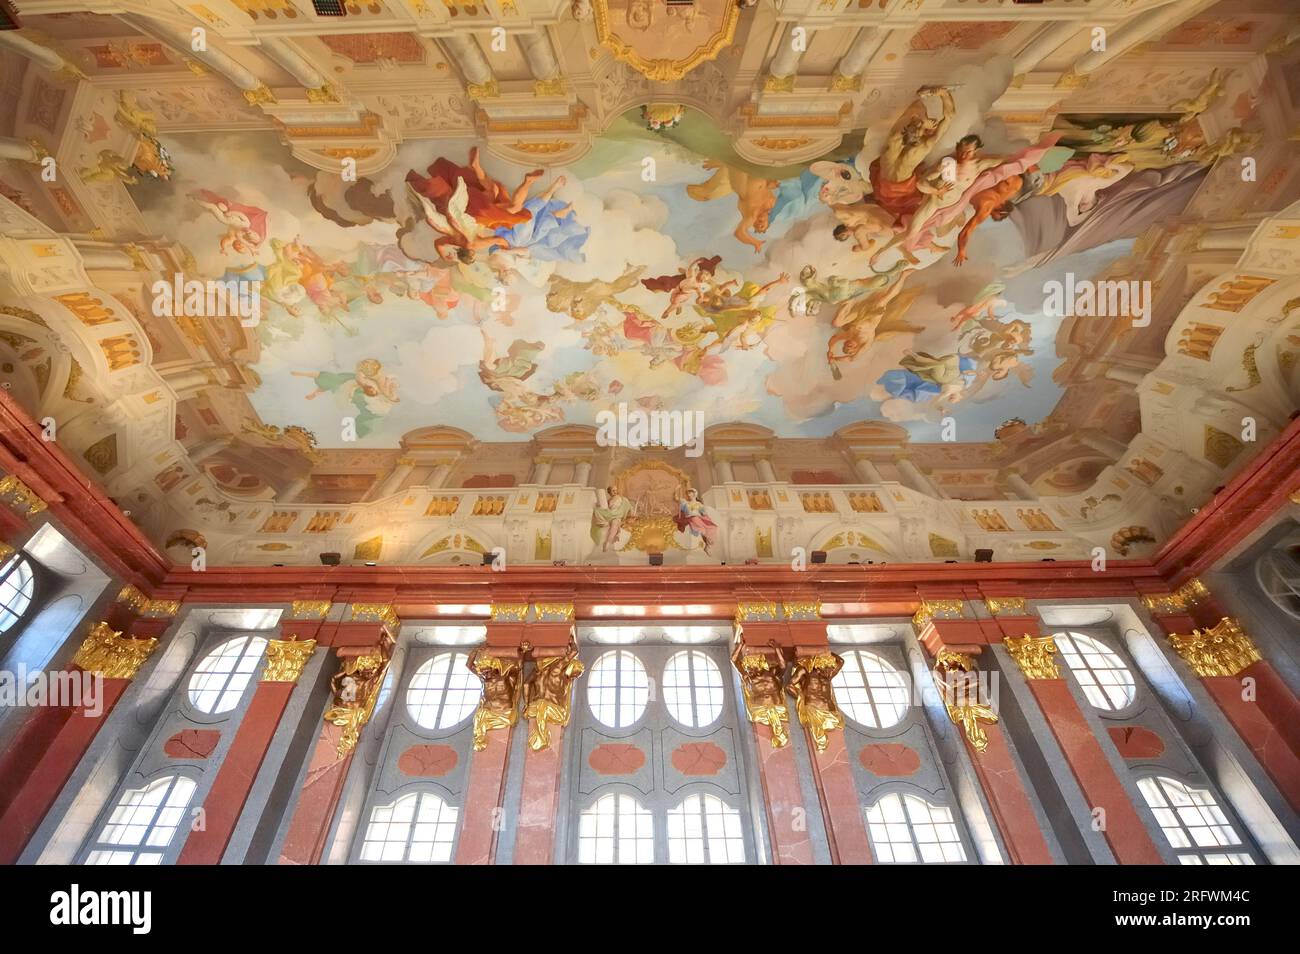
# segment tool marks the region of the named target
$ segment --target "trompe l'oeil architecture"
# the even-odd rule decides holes
[[[98,12],[29,0],[0,40],[0,855],[6,864],[684,863],[1256,864],[1300,862],[1300,161],[1300,33],[1286,3],[913,0],[508,0],[342,3],[342,16],[321,16],[304,0],[213,0]]]

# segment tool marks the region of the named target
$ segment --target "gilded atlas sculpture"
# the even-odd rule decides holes
[[[355,748],[362,728],[369,720],[374,710],[388,667],[395,641],[386,631],[377,649],[372,652],[347,659],[331,679],[334,701],[324,718],[326,722],[344,728],[336,749],[341,759]]]
[[[937,656],[933,672],[934,680],[952,723],[962,728],[971,746],[978,752],[984,752],[988,746],[988,737],[981,723],[998,723],[997,711],[982,701],[978,672],[970,655],[944,649]]]
[[[533,751],[547,750],[551,743],[550,726],[567,726],[571,712],[572,683],[584,672],[584,665],[578,658],[578,648],[575,634],[571,628],[570,641],[563,654],[538,656],[527,641],[522,642],[521,651],[534,662],[534,668],[523,685],[524,717],[531,721],[528,744]]]
[[[843,657],[829,651],[796,656],[786,689],[795,698],[797,715],[801,723],[809,733],[818,752],[825,752],[828,746],[830,730],[843,729],[843,718],[835,698],[832,681],[844,665]]]
[[[482,751],[488,747],[488,732],[494,729],[511,728],[518,723],[521,688],[521,658],[488,652],[480,646],[472,652],[467,661],[467,665],[483,683],[482,695],[473,720],[473,750]]]
[[[743,641],[741,627],[737,624],[731,659],[740,675],[747,714],[751,722],[768,726],[770,731],[772,748],[782,748],[789,744],[789,736],[786,728],[789,718],[782,679],[787,667],[787,659],[783,651],[772,639],[766,647],[755,649],[746,647]]]

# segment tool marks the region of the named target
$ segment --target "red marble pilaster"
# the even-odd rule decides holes
[[[178,859],[178,864],[219,864],[229,842],[297,682],[297,674],[285,679],[280,673],[274,681],[268,681],[265,667],[262,680],[258,683],[212,786],[204,800],[205,827],[190,834]],[[280,635],[287,640],[307,643],[320,629],[320,620],[302,620],[283,623]],[[312,650],[304,648],[303,665]]]
[[[323,720],[293,811],[289,828],[277,862],[283,865],[319,864],[324,855],[332,822],[341,798],[355,751],[355,745],[341,746],[346,728]],[[357,619],[358,612],[355,605],[348,621],[323,623],[318,631],[320,645],[334,647],[342,665],[352,658],[378,653],[389,656],[399,624],[388,608],[389,617],[383,620]]]
[[[504,822],[503,799],[510,743],[517,726],[509,730],[494,730],[487,732],[487,748],[472,754],[461,817],[461,827],[454,859],[455,864],[485,865],[494,863],[500,833]]]
[[[1267,660],[1258,660],[1233,676],[1199,676],[1201,683],[1291,807],[1300,810],[1300,702]],[[1186,612],[1175,612],[1169,604],[1151,606],[1153,617],[1165,636],[1190,634],[1194,629],[1212,629],[1222,621],[1221,609],[1208,592],[1200,591],[1198,598],[1186,600]],[[1245,690],[1248,678],[1254,682],[1251,693]]]
[[[770,728],[762,724],[754,724],[759,773],[774,864],[812,865],[815,861],[807,825],[807,814],[799,781],[793,746],[789,744],[778,749],[771,744],[772,734]]]
[[[1029,686],[1091,808],[1105,811],[1103,835],[1120,864],[1163,864],[1164,860],[1152,839],[1146,825],[1140,817],[1064,679],[1028,679]]]
[[[565,727],[548,726],[552,745],[538,752],[528,748],[525,753],[519,818],[512,864],[525,865],[548,865],[553,863],[556,821],[559,814],[559,794],[562,763],[563,739],[566,733]]]
[[[1027,785],[1012,755],[1011,745],[1000,723],[981,723],[988,741],[985,749],[979,752],[962,733],[964,743],[1011,862],[1015,864],[1053,864],[1054,860],[1037,819]],[[1036,631],[1037,620],[1010,619],[928,619],[921,627],[922,643],[935,655],[943,649],[970,654],[978,660],[986,643],[1000,639],[1006,626],[1017,634]]]
[[[131,677],[96,677],[102,693],[93,715],[85,706],[45,705],[33,710],[0,760],[0,863],[14,863],[56,799],[131,681]],[[117,622],[113,629],[125,639],[157,639],[171,623],[170,617],[141,619],[119,602],[109,608],[108,618]],[[50,684],[84,680],[87,670],[75,660],[62,671],[48,674]],[[85,627],[76,638],[85,639],[91,627]]]
[[[873,859],[868,841],[863,806],[859,797],[845,737],[845,729],[829,731],[826,751],[818,752],[810,734],[803,729],[812,759],[817,791],[827,828],[827,836],[833,862],[839,864],[871,864]],[[809,655],[832,651],[826,639],[825,623],[821,621],[791,621],[789,625],[796,655]],[[792,730],[798,724],[795,706],[791,705]]]

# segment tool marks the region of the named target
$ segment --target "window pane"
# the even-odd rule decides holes
[[[883,796],[866,810],[868,833],[876,859],[883,863],[959,863],[967,860],[959,832],[949,808],[933,804],[915,795],[891,793]]]
[[[236,708],[267,645],[267,639],[250,635],[233,638],[216,647],[199,663],[190,679],[188,692],[190,703],[199,711],[209,714],[219,714]]]
[[[468,654],[456,652],[440,654],[422,664],[413,675],[406,692],[406,700],[409,712],[416,723],[425,729],[448,729],[458,725],[470,717],[478,704],[482,690],[482,682],[468,667]]]
[[[905,717],[909,700],[908,681],[906,676],[883,658],[873,653],[861,650],[844,652],[844,665],[833,681],[836,698],[845,714],[855,722],[870,728],[885,728],[898,724]]]
[[[636,723],[644,713],[649,697],[649,681],[647,672],[636,655],[626,649],[606,653],[597,659],[587,678],[588,702],[596,719],[610,728],[627,728]]]
[[[1097,709],[1108,711],[1123,709],[1134,701],[1136,690],[1134,677],[1121,657],[1098,640],[1081,633],[1055,633],[1053,639],[1062,657],[1075,676],[1090,704]]]
[[[710,725],[720,717],[723,704],[723,680],[719,666],[705,653],[697,650],[678,652],[668,660],[663,677],[664,702],[673,718],[687,727],[700,728]]]

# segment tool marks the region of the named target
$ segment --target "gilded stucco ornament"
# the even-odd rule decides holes
[[[181,603],[179,600],[170,600],[150,599],[135,586],[128,584],[118,593],[117,602],[127,605],[137,614],[143,617],[168,618],[175,616],[179,611]]]
[[[300,640],[269,640],[265,653],[266,661],[262,676],[262,682],[296,683],[316,646],[316,639]]]
[[[984,752],[988,746],[988,738],[982,723],[994,724],[999,721],[995,710],[982,700],[977,671],[972,656],[945,649],[937,655],[933,674],[934,680],[951,721],[962,729],[971,746],[978,752]]]
[[[295,620],[314,619],[324,619],[328,613],[332,603],[328,600],[311,601],[307,600],[297,600],[292,602],[290,612],[290,618]]]
[[[1188,605],[1196,603],[1210,596],[1209,590],[1199,578],[1192,578],[1173,594]]]
[[[570,643],[562,655],[537,656],[525,640],[520,649],[532,659],[534,667],[523,686],[524,716],[531,721],[528,743],[533,751],[548,749],[551,743],[550,726],[567,726],[571,715],[573,683],[586,669],[578,657],[578,648],[575,636],[571,632]]]
[[[1186,601],[1176,593],[1156,595],[1146,595],[1141,598],[1142,605],[1150,612],[1156,615],[1171,615],[1185,613],[1187,609]]]
[[[945,600],[923,600],[913,617],[912,621],[915,628],[920,631],[934,618],[948,619],[962,617],[963,601],[958,599],[947,599]]]
[[[1057,650],[1053,637],[1036,637],[1026,634],[1020,638],[1008,637],[1003,641],[1005,646],[1026,679],[1032,680],[1061,678],[1054,655]]]
[[[741,630],[738,625],[731,655],[732,661],[740,675],[747,715],[751,722],[768,726],[771,734],[771,747],[780,748],[789,744],[789,736],[786,728],[789,718],[782,679],[787,667],[786,655],[773,639],[766,647],[752,648],[744,644]]]
[[[832,680],[845,664],[843,658],[834,653],[828,651],[809,655],[796,656],[786,689],[796,699],[796,712],[801,723],[808,731],[818,752],[825,752],[828,746],[830,731],[843,728],[843,719],[835,698]]]
[[[988,610],[993,616],[1006,615],[1012,615],[1023,616],[1027,614],[1025,598],[1013,597],[1015,598],[1002,597],[998,598],[986,597],[984,601]]]
[[[395,631],[400,627],[400,620],[391,604],[383,603],[368,604],[362,603],[354,603],[351,609],[350,620],[356,622],[381,622]]]
[[[518,723],[521,691],[521,664],[518,658],[489,652],[480,647],[473,651],[467,661],[467,665],[483,683],[483,692],[473,720],[473,749],[481,752],[488,747],[488,732],[497,729],[509,729]]]
[[[394,641],[391,635],[385,633],[378,647],[370,653],[346,659],[331,680],[334,697],[332,706],[325,714],[324,721],[344,728],[337,746],[338,757],[343,758],[355,748],[362,729],[373,713],[391,657]]]
[[[1171,634],[1169,639],[1172,646],[1200,677],[1235,676],[1262,658],[1236,618],[1224,617],[1216,626],[1208,630],[1197,629],[1187,635]]]
[[[132,679],[157,646],[157,638],[125,638],[122,633],[111,629],[106,622],[101,621],[91,627],[74,657],[72,662],[83,670],[98,673],[104,678]]]
[[[0,479],[0,499],[13,510],[25,516],[30,517],[47,510],[47,503],[21,480],[16,476],[9,474]]]

